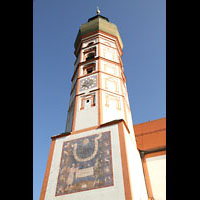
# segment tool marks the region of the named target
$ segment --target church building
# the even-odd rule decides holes
[[[41,191],[40,200],[139,200],[165,200],[166,196],[165,192],[166,180],[165,172],[166,152],[166,119],[162,118],[144,123],[133,125],[127,90],[123,64],[121,57],[123,53],[123,44],[117,26],[109,21],[109,19],[101,15],[99,10],[97,10],[97,15],[89,19],[87,23],[81,25],[74,44],[76,59],[74,63],[74,70],[71,81],[72,82],[68,112],[65,132],[51,137],[52,140],[45,174]]]

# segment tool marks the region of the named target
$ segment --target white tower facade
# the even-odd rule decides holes
[[[66,132],[68,132],[96,126],[118,119],[123,119],[126,123],[129,129],[133,132],[133,128],[131,112],[128,98],[128,94],[126,84],[126,78],[124,72],[123,63],[121,57],[123,53],[122,50],[123,44],[116,25],[109,22],[107,18],[97,15],[96,17],[89,19],[88,23],[81,25],[75,44],[75,50],[76,60],[74,66],[74,73],[72,79],[72,84],[69,109],[66,127]],[[90,28],[92,32],[89,32]],[[92,31],[96,29],[96,31]]]
[[[83,200],[102,199],[102,197],[107,200],[146,200],[148,199],[141,160],[136,144],[129,103],[123,64],[121,57],[122,55],[123,44],[116,25],[110,23],[108,19],[98,14],[94,17],[90,18],[87,23],[81,25],[75,43],[75,52],[76,59],[74,65],[74,72],[71,80],[72,82],[69,107],[65,133],[60,134],[52,137],[52,142],[40,199],[50,200],[57,199],[62,200],[66,199],[73,200]]]

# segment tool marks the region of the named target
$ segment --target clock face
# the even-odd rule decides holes
[[[91,77],[89,77],[84,79],[80,81],[80,91],[81,91],[93,88],[94,87],[96,87],[97,83],[97,77],[95,76]]]

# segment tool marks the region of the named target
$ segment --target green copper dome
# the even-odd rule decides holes
[[[117,37],[121,47],[122,50],[123,48],[123,44],[119,33],[116,25],[110,22],[109,22],[108,18],[104,17],[100,15],[97,15],[89,19],[87,23],[81,25],[77,36],[74,44],[75,50],[77,46],[79,41],[80,37],[94,31],[100,30],[104,32]]]

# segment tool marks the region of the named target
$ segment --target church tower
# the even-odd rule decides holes
[[[116,25],[110,22],[108,18],[100,15],[100,11],[97,9],[97,15],[89,19],[87,23],[83,24],[80,28],[74,44],[75,49],[74,53],[76,57],[74,64],[74,72],[71,80],[72,84],[70,96],[70,100],[65,132],[52,137],[52,141],[40,198],[40,200],[96,200],[100,199],[111,200],[148,200],[148,196],[145,183],[140,155],[137,149],[127,91],[123,63],[121,58],[122,54],[123,44]]]

